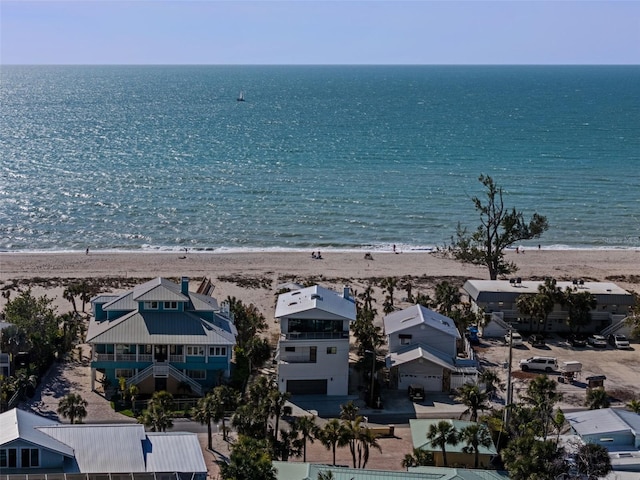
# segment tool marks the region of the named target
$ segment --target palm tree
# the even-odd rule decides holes
[[[361,426],[362,418],[361,416],[357,416],[352,419],[343,419],[343,425],[345,429],[347,441],[352,458],[353,468],[357,468],[357,440],[362,430]]]
[[[460,303],[461,295],[459,289],[446,281],[442,281],[436,285],[435,294],[435,302],[438,308],[439,312],[450,317],[454,307]]]
[[[328,421],[320,431],[319,438],[322,444],[328,449],[332,450],[333,461],[332,465],[336,465],[336,446],[343,446],[347,444],[347,433],[343,424],[341,424],[339,420],[334,418]]]
[[[595,409],[608,408],[610,404],[610,401],[607,393],[603,387],[598,387],[587,390],[585,404],[590,410]]]
[[[295,428],[302,436],[301,440],[303,453],[303,462],[306,462],[306,451],[307,441],[314,443],[315,439],[318,438],[319,432],[319,428],[315,422],[315,416],[303,416],[297,418],[295,422]]]
[[[220,417],[220,413],[222,407],[218,397],[212,393],[208,393],[205,397],[199,399],[196,406],[192,410],[192,416],[195,421],[207,426],[208,444],[209,450],[212,450],[212,421],[213,421]]]
[[[488,396],[486,392],[482,392],[477,384],[471,384],[467,383],[458,389],[458,395],[456,396],[456,400],[465,405],[467,408],[462,415],[469,413],[471,422],[476,422],[477,420],[479,410],[483,411],[490,408],[487,402]]]
[[[221,415],[223,435],[223,440],[228,440],[227,431],[225,421],[225,416],[224,412],[234,409],[240,402],[240,394],[234,389],[225,385],[214,387],[213,393],[220,401],[222,408],[222,415]]]
[[[405,455],[402,461],[401,466],[406,469],[410,467],[435,465],[434,464],[433,454],[431,452],[417,448],[413,448],[412,453]]]
[[[358,415],[359,407],[351,400],[345,404],[340,406],[340,419],[345,420],[355,420]]]
[[[148,407],[138,419],[138,422],[143,424],[147,427],[151,428],[153,432],[165,432],[167,428],[171,428],[173,424],[171,417],[171,412],[173,405],[173,395],[165,391],[157,391],[152,395],[152,399],[148,403]]]
[[[489,431],[487,427],[478,423],[474,423],[462,429],[459,434],[459,439],[467,445],[462,449],[466,453],[474,453],[474,468],[479,468],[479,447],[481,446],[487,448],[492,445],[492,439]]]
[[[270,414],[274,416],[275,418],[274,437],[274,441],[277,442],[278,438],[279,421],[282,414],[283,409],[286,403],[289,399],[291,395],[289,392],[281,392],[275,389],[269,393],[268,400],[268,407]]]
[[[628,409],[635,413],[640,414],[640,400],[636,399],[634,399],[627,403],[626,405]]]
[[[370,456],[370,448],[376,448],[382,454],[382,449],[377,440],[378,436],[371,428],[366,428],[361,431],[357,439],[358,447],[357,446],[359,461],[359,468],[365,469]]]
[[[427,440],[434,446],[441,449],[443,458],[443,466],[448,466],[446,454],[446,445],[450,444],[450,445],[454,446],[458,444],[458,437],[456,429],[449,421],[442,420],[435,424],[431,424],[426,435]]]
[[[480,382],[485,384],[485,391],[488,395],[488,399],[491,400],[495,395],[498,390],[504,390],[504,385],[500,382],[500,378],[494,370],[490,369],[486,369],[480,374],[479,379]]]
[[[82,421],[87,415],[86,407],[88,406],[88,402],[82,398],[79,394],[69,393],[60,400],[57,411],[61,415],[66,418],[68,418],[71,424],[78,423],[82,423]]]
[[[385,277],[380,283],[381,286],[386,294],[385,301],[383,305],[383,309],[386,314],[393,312],[395,309],[394,304],[394,300],[393,296],[398,283],[397,279],[393,277]]]
[[[536,421],[540,423],[540,430],[542,434],[543,440],[546,440],[553,422],[553,411],[555,403],[562,399],[562,393],[557,391],[557,382],[545,375],[537,376],[537,377],[529,383],[526,394],[523,396],[523,400],[532,407],[536,414]]]

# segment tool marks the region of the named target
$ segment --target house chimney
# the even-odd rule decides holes
[[[343,288],[343,298],[346,299],[350,299],[350,290],[349,286],[345,285]]]
[[[188,296],[189,294],[189,277],[183,276],[181,279],[181,293],[184,295]]]

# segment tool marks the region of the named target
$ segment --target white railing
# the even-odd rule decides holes
[[[295,355],[291,356],[287,355],[288,356],[282,356],[280,359],[280,363],[317,363],[317,359],[311,359],[310,355]]]
[[[202,395],[202,386],[197,382],[186,375],[181,371],[171,365],[168,364],[168,373],[172,376],[176,378],[181,381],[183,381],[189,385],[193,392],[199,395]]]
[[[119,361],[127,361],[134,362],[145,363],[153,361],[153,355],[149,354],[124,354],[102,353],[94,353],[93,358],[94,361],[112,362]]]
[[[185,361],[185,356],[183,355],[169,355],[169,361],[173,363],[184,363]]]

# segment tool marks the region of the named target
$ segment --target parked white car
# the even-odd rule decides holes
[[[520,333],[519,333],[515,331],[510,331],[505,335],[504,339],[507,346],[510,342],[510,336],[511,338],[511,342],[512,346],[522,346],[523,344],[523,338]]]
[[[613,334],[609,335],[609,343],[615,347],[615,348],[622,349],[626,349],[630,348],[630,344],[628,340],[625,335],[619,334]]]
[[[541,371],[548,372],[557,371],[559,367],[556,357],[552,357],[534,356],[520,361],[520,367],[522,371],[536,370]]]
[[[588,337],[587,342],[592,346],[596,348],[606,348],[607,346],[607,342],[604,336],[596,334],[595,334]]]

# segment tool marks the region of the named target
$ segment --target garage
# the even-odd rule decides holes
[[[399,378],[398,389],[405,390],[412,384],[418,384],[424,387],[425,391],[430,392],[442,392],[442,375],[431,375],[409,374],[400,374]]]
[[[322,379],[318,380],[287,380],[287,391],[293,395],[312,395],[316,394],[327,395],[327,379]]]

